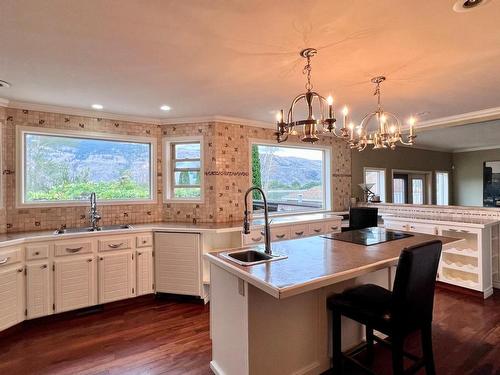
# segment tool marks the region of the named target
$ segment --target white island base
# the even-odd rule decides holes
[[[331,360],[331,329],[329,311],[326,305],[326,299],[334,293],[342,292],[346,288],[361,284],[372,283],[388,288],[392,286],[394,267],[382,269],[347,280],[282,299],[278,299],[212,263],[211,266],[211,294],[210,319],[212,346],[212,359],[210,366],[216,375],[258,375],[320,374],[330,368]],[[342,342],[343,350],[349,349],[362,341],[364,334],[362,326],[348,319],[342,318]]]

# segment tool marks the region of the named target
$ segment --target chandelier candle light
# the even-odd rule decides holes
[[[319,140],[318,135],[327,132],[331,133],[337,137],[349,140],[349,131],[346,127],[347,119],[347,109],[345,106],[343,126],[337,134],[336,121],[334,115],[333,100],[332,96],[324,97],[312,90],[313,86],[311,82],[311,58],[317,54],[317,50],[313,48],[308,48],[300,51],[300,56],[306,59],[307,62],[303,70],[303,74],[307,75],[306,92],[300,94],[294,98],[286,116],[286,122],[283,109],[279,111],[276,117],[277,123],[277,130],[275,134],[278,143],[284,142],[288,139],[289,135],[298,135],[300,140],[304,142],[313,143]],[[295,110],[297,106],[301,101],[305,101],[307,114],[307,118],[302,120],[295,120]],[[315,119],[315,114],[320,118]]]
[[[402,133],[401,121],[398,117],[391,113],[383,110],[381,103],[381,93],[380,84],[387,79],[383,76],[379,76],[374,78],[370,81],[375,84],[376,88],[374,94],[377,98],[377,109],[364,117],[359,126],[355,127],[354,124],[349,124],[349,143],[351,148],[363,151],[369,145],[373,145],[373,149],[383,149],[388,147],[393,151],[396,147],[396,143],[399,142],[404,145],[410,146],[414,145],[414,140],[416,136],[414,132],[415,122],[415,117],[410,117],[408,121],[409,127],[409,132],[406,141]],[[367,128],[373,123],[375,123],[375,129],[371,131]]]

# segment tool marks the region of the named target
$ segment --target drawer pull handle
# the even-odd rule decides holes
[[[333,230],[337,230],[338,228],[338,226],[331,226],[330,228]]]
[[[280,234],[282,235],[277,235],[275,236],[279,239],[281,239],[285,237],[285,234]]]
[[[108,244],[108,247],[115,249],[120,247],[125,243],[121,242],[123,243],[113,244]]]
[[[75,248],[66,248],[66,251],[70,253],[75,253],[83,249],[83,246]]]
[[[321,229],[313,229],[313,231],[317,233],[321,232]]]
[[[47,267],[47,265],[45,264],[40,267],[42,269],[46,269]]]
[[[142,243],[145,244],[149,241],[146,240],[142,240]]]
[[[87,262],[90,262],[88,263],[92,262],[92,259],[88,259]]]
[[[24,271],[24,270],[25,269],[21,268],[16,271],[19,273],[20,273]]]
[[[4,259],[0,260],[0,265],[2,265],[8,262],[10,258],[11,257],[5,257],[7,258],[2,258]]]
[[[40,254],[39,251],[37,251],[33,253],[35,254],[33,255],[38,256]]]
[[[102,261],[105,259],[102,257],[100,257],[99,260]]]
[[[295,232],[295,235],[300,236],[304,234],[304,231],[299,231],[301,232]]]
[[[252,241],[256,242],[260,242],[262,239],[262,237],[258,237],[256,238],[252,237],[252,239],[251,237]]]
[[[137,255],[139,256],[143,253],[140,252],[138,252]]]

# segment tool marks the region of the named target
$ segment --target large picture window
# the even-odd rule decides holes
[[[152,164],[153,142],[149,140],[134,141],[123,138],[111,138],[107,135],[89,135],[64,132],[44,132],[23,129],[19,133],[22,155],[20,155],[22,174],[19,189],[21,204],[61,204],[74,202],[87,201],[91,193],[95,192],[100,202],[139,201],[153,201],[153,169]]]
[[[270,212],[294,212],[330,210],[330,180],[329,176],[330,164],[330,153],[328,149],[316,147],[307,148],[301,147],[292,147],[253,143],[251,151],[252,175],[252,185],[261,187],[266,194]],[[259,192],[253,191],[253,208],[256,213],[263,209],[263,202]]]

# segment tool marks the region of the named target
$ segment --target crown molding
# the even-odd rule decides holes
[[[450,127],[463,125],[481,122],[490,121],[500,119],[500,107],[494,107],[477,111],[469,112],[457,115],[449,116],[430,120],[419,123],[416,127],[417,131],[423,130],[427,130]]]
[[[493,150],[500,149],[500,146],[481,146],[479,147],[468,148],[458,149],[454,150],[453,153],[462,153],[467,152],[480,151]]]
[[[9,105],[9,101],[8,99],[0,98],[0,107],[8,107]]]
[[[8,108],[23,109],[35,111],[54,113],[78,116],[98,118],[123,121],[158,125],[161,121],[161,119],[157,118],[138,116],[112,113],[100,111],[82,109],[70,107],[58,106],[25,102],[19,101],[8,101]]]
[[[237,125],[258,127],[269,128],[274,129],[275,124],[261,121],[242,118],[226,116],[215,115],[213,116],[189,117],[175,118],[164,119],[160,121],[160,125],[167,125],[190,124],[197,123],[216,122]]]

